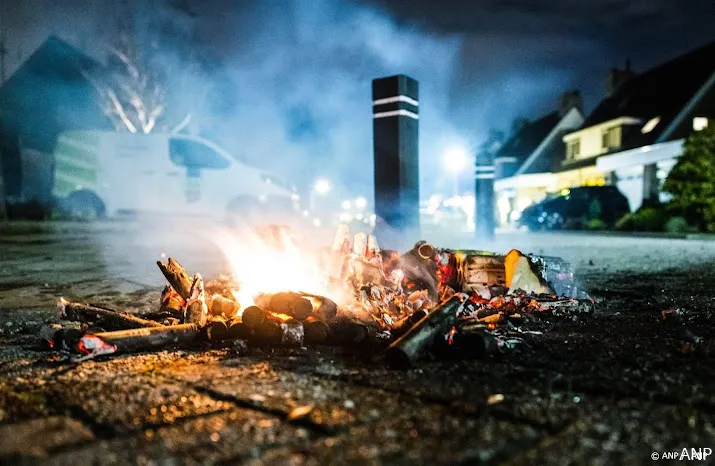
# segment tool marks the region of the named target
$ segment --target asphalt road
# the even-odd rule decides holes
[[[581,464],[650,464],[652,452],[715,447],[715,294],[715,242],[575,234],[503,234],[492,245],[463,238],[427,237],[437,245],[506,251],[514,247],[526,252],[562,256],[572,262],[578,279],[598,301],[595,314],[547,318],[538,324],[544,331],[513,351],[479,360],[427,361],[407,372],[388,371],[381,362],[365,361],[361,355],[332,348],[257,350],[247,355],[232,348],[202,348],[130,355],[72,365],[36,347],[35,335],[41,324],[56,321],[55,301],[59,296],[100,302],[141,313],[155,308],[163,280],[154,263],[163,253],[179,258],[189,270],[209,276],[229,269],[216,244],[215,227],[198,221],[178,223],[164,221],[148,223],[58,224],[14,224],[0,225],[0,463],[94,464],[137,463],[143,464],[224,463],[277,464],[433,464],[438,463]],[[662,310],[680,308],[682,319],[662,321]],[[315,232],[311,237],[329,239],[329,232]]]

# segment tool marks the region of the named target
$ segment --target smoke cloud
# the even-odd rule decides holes
[[[372,196],[372,129],[371,82],[373,78],[401,73],[420,80],[420,144],[422,185],[428,187],[439,167],[439,155],[445,144],[460,134],[450,120],[448,110],[450,87],[459,56],[460,41],[454,37],[431,34],[423,30],[398,25],[388,16],[373,9],[344,1],[308,0],[293,0],[289,2],[264,2],[235,13],[239,21],[219,26],[223,36],[221,44],[212,44],[219,55],[221,83],[206,83],[212,91],[197,121],[202,130],[241,157],[275,171],[286,178],[299,176],[295,183],[305,185],[318,176],[325,176],[356,195]],[[234,105],[216,109],[221,99],[227,97]]]

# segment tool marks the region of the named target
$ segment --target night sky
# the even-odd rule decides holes
[[[552,0],[546,1],[524,0],[454,0],[447,1],[421,0],[400,1],[379,0],[363,0],[391,12],[400,21],[449,34],[459,34],[461,41],[460,70],[454,81],[456,101],[471,93],[493,93],[495,89],[508,90],[510,81],[525,87],[540,87],[523,103],[525,113],[550,104],[555,86],[579,88],[584,95],[587,111],[592,109],[603,96],[606,72],[612,66],[623,66],[628,58],[634,71],[642,71],[687,51],[715,40],[715,2],[708,0]]]
[[[140,33],[156,33],[158,19],[177,25],[204,63],[203,73],[187,75],[186,56],[170,46],[160,49],[171,75],[182,75],[204,93],[194,98],[206,102],[195,122],[227,148],[240,147],[245,158],[280,166],[286,171],[306,177],[320,169],[326,175],[345,180],[350,189],[367,192],[372,172],[370,80],[382,75],[406,72],[419,80],[421,88],[421,178],[438,189],[444,178],[436,173],[440,152],[455,141],[475,148],[492,128],[506,131],[516,116],[535,118],[554,109],[557,98],[564,90],[581,89],[588,113],[604,95],[606,73],[613,66],[623,66],[627,58],[637,73],[715,39],[715,7],[712,0],[557,0],[548,2],[531,0],[409,0],[287,0],[283,1],[97,0],[56,1],[50,0],[1,0],[0,16],[6,38],[8,73],[51,33],[101,60],[120,12],[127,4]]]

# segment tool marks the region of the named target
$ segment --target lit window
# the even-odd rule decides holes
[[[614,127],[603,131],[602,136],[602,148],[607,151],[620,147],[620,127]]]
[[[651,119],[642,127],[641,132],[644,134],[651,132],[657,125],[660,121],[660,117],[655,117]]]
[[[704,129],[708,126],[708,118],[704,117],[696,117],[694,118],[693,119],[693,129],[696,131],[700,131]]]
[[[567,142],[566,155],[567,160],[572,160],[579,156],[580,152],[580,139],[576,139],[578,140]]]

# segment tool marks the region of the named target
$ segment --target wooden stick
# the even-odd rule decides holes
[[[203,280],[200,274],[196,272],[190,292],[190,297],[187,301],[184,316],[184,322],[201,326],[205,325],[208,318],[208,308],[205,299],[205,294]]]
[[[190,324],[182,324],[182,325],[135,329],[110,332],[102,332],[94,334],[87,334],[80,340],[80,344],[84,348],[83,352],[91,354],[92,348],[91,344],[95,343],[97,339],[107,345],[116,347],[116,351],[135,351],[169,346],[179,344],[189,343],[197,340],[200,333],[199,329],[196,325]]]
[[[313,313],[313,307],[311,302],[307,299],[303,297],[298,293],[292,292],[280,292],[270,296],[268,303],[269,310],[273,312],[288,315],[300,321],[304,320]]]
[[[434,342],[437,337],[445,334],[457,323],[457,313],[462,305],[462,300],[458,295],[448,301],[434,308],[429,315],[421,320],[406,333],[390,345],[386,354],[387,361],[390,366],[398,368],[406,368],[411,366]]]
[[[226,319],[220,316],[212,316],[204,328],[206,335],[207,339],[211,341],[223,340],[228,338],[228,327]]]
[[[188,300],[191,295],[191,289],[193,281],[181,264],[173,258],[169,258],[167,264],[157,261],[157,264],[163,274],[169,283],[179,294],[184,300]]]
[[[60,317],[64,319],[88,323],[96,326],[118,330],[157,327],[164,327],[162,324],[131,315],[131,314],[93,305],[68,302],[61,302],[60,307],[62,311]]]
[[[304,322],[304,326],[305,342],[313,344],[320,343],[326,340],[330,332],[328,325],[323,321],[313,316],[309,316]]]
[[[267,318],[267,312],[258,306],[248,306],[243,312],[241,318],[244,325],[250,328],[255,328],[262,324]]]
[[[396,322],[395,323],[391,330],[391,335],[396,338],[401,336],[411,329],[415,325],[429,314],[427,310],[418,310],[412,314],[401,319]]]

